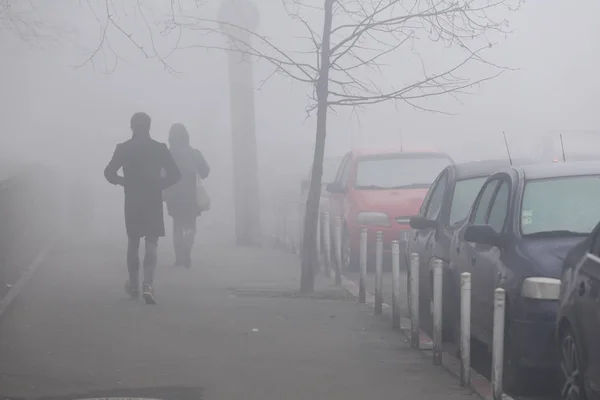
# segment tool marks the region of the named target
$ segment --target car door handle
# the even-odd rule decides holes
[[[582,281],[579,285],[578,290],[578,294],[579,296],[583,296],[584,295],[586,290],[585,283],[583,282]]]
[[[474,266],[476,263],[476,257],[477,256],[473,255],[471,257],[471,264]]]

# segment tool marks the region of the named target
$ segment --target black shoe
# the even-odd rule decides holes
[[[157,304],[154,295],[153,287],[149,284],[145,283],[143,286],[143,296],[146,303],[147,304],[153,305]]]
[[[132,285],[129,280],[127,280],[125,286],[125,291],[131,298],[135,299],[139,298],[140,293],[138,288],[137,285]]]

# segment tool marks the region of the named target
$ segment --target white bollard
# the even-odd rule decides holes
[[[460,380],[461,386],[467,387],[470,386],[470,350],[471,328],[471,274],[466,272],[461,274],[461,294],[460,317],[460,339],[461,371]]]
[[[367,229],[363,227],[360,233],[360,246],[359,250],[360,260],[360,265],[359,288],[359,303],[366,304],[366,282],[367,260],[367,241],[368,233]]]
[[[406,292],[407,304],[409,312],[409,316],[412,309],[411,306],[411,291],[410,287],[411,283],[410,278],[410,265],[409,254],[410,256],[409,247],[409,233],[404,231],[403,236],[404,243],[402,256],[404,272],[405,271],[407,276],[406,287]]]
[[[419,253],[412,253],[410,257],[410,309],[411,331],[411,346],[415,348],[420,348],[419,334],[420,332],[419,313]]]
[[[501,288],[496,288],[494,294],[493,334],[492,357],[492,394],[494,400],[501,400],[503,391],[503,378],[504,346],[505,312],[505,290]]]
[[[380,230],[376,234],[376,263],[375,286],[375,306],[374,308],[375,314],[380,315],[382,314],[383,296],[383,234]]]
[[[400,296],[400,275],[399,271],[400,261],[400,243],[395,239],[392,243],[392,277],[393,281],[392,294],[392,322],[393,328],[400,328],[400,304],[399,300]]]
[[[404,232],[403,237],[404,235],[404,245],[405,263],[408,258],[409,250],[409,232]],[[405,265],[405,269],[408,273],[410,266],[410,265]]]
[[[283,247],[287,252],[288,246],[288,232],[287,219],[287,215],[286,210],[284,206],[282,206],[282,212],[281,210],[282,216],[282,241]]]
[[[298,201],[298,217],[296,233],[297,235],[295,240],[295,244],[296,254],[300,255],[302,250],[302,246],[304,230],[305,213],[306,207],[306,202]]]
[[[443,297],[443,261],[434,257],[432,260],[433,278],[433,361],[434,365],[442,365],[443,328],[443,309],[442,305]]]
[[[317,270],[321,269],[322,267],[322,263],[321,242],[321,215],[319,210],[318,214],[317,223],[316,235],[315,239],[316,241],[317,261],[318,265]]]
[[[342,226],[340,217],[336,217],[335,235],[336,255],[337,258],[335,276],[335,285],[341,285],[341,280],[342,262],[343,264],[342,255]]]
[[[331,247],[330,226],[330,222],[329,213],[325,212],[323,215],[323,234],[324,256],[324,264],[325,274],[329,279],[331,276]]]

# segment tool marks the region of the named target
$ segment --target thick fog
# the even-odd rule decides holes
[[[186,124],[192,136],[192,145],[203,151],[214,172],[206,184],[214,200],[214,208],[204,223],[232,224],[230,108],[226,53],[197,48],[171,52],[178,43],[177,35],[162,36],[156,24],[169,12],[169,1],[143,2],[145,13],[116,1],[115,18],[124,33],[112,26],[103,34],[106,17],[102,2],[71,1],[34,3],[35,11],[25,12],[17,27],[3,20],[0,24],[0,132],[2,143],[0,155],[7,164],[37,161],[69,170],[93,182],[100,221],[119,221],[122,213],[122,192],[105,182],[102,173],[117,143],[130,138],[129,117],[139,110],[152,116],[152,137],[166,142],[169,126],[177,121]],[[501,11],[509,20],[511,33],[493,38],[497,44],[485,54],[492,62],[511,68],[497,78],[467,90],[470,94],[434,98],[420,103],[424,107],[443,111],[451,115],[421,111],[403,103],[385,103],[357,109],[339,108],[329,114],[326,156],[339,155],[353,147],[422,146],[447,150],[457,161],[506,156],[502,134],[504,130],[514,156],[525,156],[542,148],[542,136],[549,132],[564,132],[565,148],[582,149],[582,143],[600,142],[592,136],[566,133],[597,129],[600,122],[596,95],[600,88],[600,77],[595,72],[600,56],[595,39],[600,33],[597,17],[600,5],[596,0],[580,0],[577,4],[558,0],[528,1],[516,12]],[[263,191],[279,176],[297,177],[307,175],[312,157],[315,133],[315,117],[306,113],[311,88],[278,74],[269,79],[273,67],[263,60],[257,60],[254,69],[255,85],[256,125],[261,186]],[[286,50],[298,50],[299,57],[314,57],[299,52],[312,46],[302,26],[289,20],[281,0],[257,1],[261,19],[258,31]],[[381,74],[369,72],[383,82],[407,82],[419,71],[407,48],[388,58]],[[416,46],[432,69],[453,59],[452,50],[439,51],[424,38]],[[216,18],[216,2],[208,2],[199,8],[191,1],[183,5],[191,14]],[[306,16],[316,30],[322,29],[319,11]],[[484,66],[472,64],[462,73],[478,76]],[[202,34],[186,35],[187,44],[203,42]]]

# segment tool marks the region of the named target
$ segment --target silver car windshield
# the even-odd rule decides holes
[[[574,176],[526,181],[522,202],[520,223],[522,235],[567,234],[589,234],[593,229],[600,219],[600,176]]]

